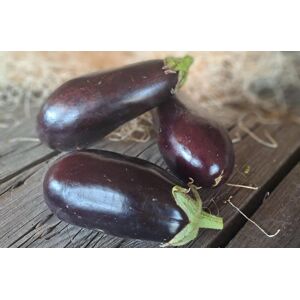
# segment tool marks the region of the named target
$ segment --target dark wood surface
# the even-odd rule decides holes
[[[300,140],[296,137],[300,135],[299,126],[293,125],[278,125],[274,126],[268,126],[269,131],[279,143],[279,147],[276,149],[267,148],[259,144],[248,136],[235,146],[236,160],[236,169],[230,182],[240,184],[254,184],[260,188],[255,191],[240,188],[236,188],[224,186],[215,192],[208,191],[204,196],[205,200],[213,197],[218,207],[220,215],[224,218],[225,225],[224,230],[220,231],[204,230],[197,240],[192,243],[192,247],[201,247],[206,246],[221,247],[226,246],[245,223],[245,218],[228,204],[223,203],[232,195],[232,202],[243,211],[246,215],[251,216],[260,206],[267,192],[272,192],[277,185],[286,175],[293,166],[299,161],[300,153]],[[241,173],[244,165],[250,165],[250,173],[246,176]],[[261,126],[253,131],[261,137],[266,126]]]
[[[60,221],[52,214],[44,203],[41,186],[44,175],[48,167],[60,154],[42,145],[37,141],[11,140],[15,138],[36,137],[34,125],[36,111],[32,111],[32,117],[23,120],[22,124],[14,128],[1,129],[0,143],[0,247],[157,247],[157,243],[121,239],[98,232],[79,228]],[[275,149],[268,148],[259,144],[247,135],[243,133],[241,142],[235,144],[236,160],[235,170],[230,182],[235,184],[256,185],[260,188],[256,191],[241,188],[231,187],[225,185],[215,190],[203,190],[201,194],[206,208],[214,214],[218,213],[224,218],[225,226],[223,231],[201,230],[198,238],[187,246],[192,247],[224,247],[228,245],[238,247],[249,246],[243,238],[238,238],[249,225],[244,226],[247,220],[229,205],[223,202],[230,196],[234,196],[231,201],[249,216],[256,218],[255,212],[261,214],[268,215],[268,208],[260,213],[260,209],[264,207],[263,200],[267,192],[271,192],[270,199],[273,199],[273,191],[281,183],[298,162],[300,157],[300,126],[289,124],[252,126],[253,131],[261,137],[266,127],[279,144],[279,148]],[[110,150],[146,159],[161,166],[166,167],[160,155],[154,138],[147,143],[115,142],[104,140],[95,147]],[[286,222],[290,222],[292,218],[298,219],[291,206],[281,214],[270,213],[273,218],[278,218],[279,223],[284,221],[286,215]],[[290,198],[296,197],[295,191],[286,189],[284,193]],[[289,242],[276,243],[276,246],[298,246]],[[243,174],[243,168],[247,165],[251,166],[249,174]],[[237,128],[231,126],[230,133],[233,137]],[[268,230],[268,224],[262,223]],[[294,179],[297,185],[297,175]],[[295,237],[295,243],[300,240]],[[295,236],[300,232],[294,231]],[[286,234],[283,230],[280,234]],[[255,234],[260,235],[258,230]]]
[[[256,228],[249,220],[245,225],[228,245],[228,247],[300,247],[300,163],[292,169],[292,170],[282,181],[276,188],[272,194],[264,200],[262,204],[252,217],[253,221],[259,224],[270,234],[274,234],[278,229],[280,230],[279,234],[272,238],[267,237],[259,231]]]

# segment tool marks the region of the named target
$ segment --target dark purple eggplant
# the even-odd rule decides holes
[[[155,241],[174,246],[183,245],[196,238],[200,228],[222,229],[223,225],[222,218],[211,215],[202,210],[202,202],[196,189],[193,185],[189,186],[195,198],[190,197],[187,190],[180,186],[181,182],[166,171],[153,164],[138,158],[133,158],[111,152],[98,150],[88,150],[90,151],[74,152],[68,154],[56,161],[48,171],[45,177],[43,186],[46,203],[57,217],[68,223],[92,229],[97,229],[109,234],[121,237]]]
[[[216,123],[203,117],[193,115],[174,96],[172,100],[165,102],[157,108],[155,118],[158,131],[158,142],[160,151],[167,165],[174,174],[186,182],[193,178],[195,185],[203,187],[215,187],[225,182],[231,174],[234,166],[234,152],[231,140],[226,130]]]
[[[160,104],[172,93],[184,83],[189,68],[193,59],[189,56],[181,58],[168,58],[164,60],[153,60],[131,65],[115,70],[99,73],[95,73],[73,79],[65,83],[53,92],[42,107],[37,120],[37,130],[41,141],[46,143],[51,148],[63,151],[78,149],[82,149],[98,141],[124,123],[134,118]]]

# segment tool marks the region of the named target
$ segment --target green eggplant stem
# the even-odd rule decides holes
[[[193,58],[191,56],[187,55],[183,57],[169,57],[165,58],[164,63],[165,67],[164,68],[165,72],[177,72],[178,74],[178,81],[175,88],[172,92],[175,93],[178,89],[182,87],[185,82],[186,82],[189,69],[193,62]]]
[[[219,230],[223,229],[223,220],[222,218],[208,213],[204,211],[202,211],[200,215],[200,218],[198,224],[200,229],[201,228],[214,229]]]
[[[223,229],[223,220],[222,218],[208,213],[202,210],[202,201],[198,191],[196,187],[190,184],[190,189],[186,189],[177,185],[172,188],[172,194],[174,199],[176,203],[182,210],[186,215],[189,221],[189,223],[168,242],[167,245],[174,246],[176,247],[185,245],[196,238],[197,238],[198,234],[200,228],[214,229],[219,230]],[[188,193],[192,190],[194,198],[192,198]]]

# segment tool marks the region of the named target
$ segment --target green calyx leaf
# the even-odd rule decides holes
[[[169,72],[177,72],[178,74],[178,81],[174,91],[172,92],[175,93],[179,88],[183,87],[182,86],[186,81],[189,69],[193,62],[193,58],[188,55],[180,58],[174,57],[169,57],[165,58],[164,62],[165,66],[164,69],[166,73]]]
[[[200,228],[219,229],[223,229],[223,218],[215,216],[203,211],[202,208],[202,202],[199,194],[195,186],[191,185],[190,188],[193,194],[194,198],[188,195],[189,190],[186,189],[179,186],[174,186],[172,190],[172,194],[174,199],[176,203],[184,212],[187,215],[189,222],[180,232],[176,234],[172,240],[167,243],[167,245],[174,246],[182,246],[195,239],[197,236]]]

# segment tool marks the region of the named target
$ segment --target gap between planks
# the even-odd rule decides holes
[[[296,248],[300,247],[300,166],[299,162],[287,175],[270,195],[265,199],[263,201],[262,205],[257,209],[252,218],[255,222],[259,223],[262,227],[270,232],[274,232],[280,228],[279,234],[272,238],[268,238],[259,231],[258,232],[251,222],[247,221],[246,223],[237,234],[230,242],[227,246],[232,248],[239,247],[296,247]]]

